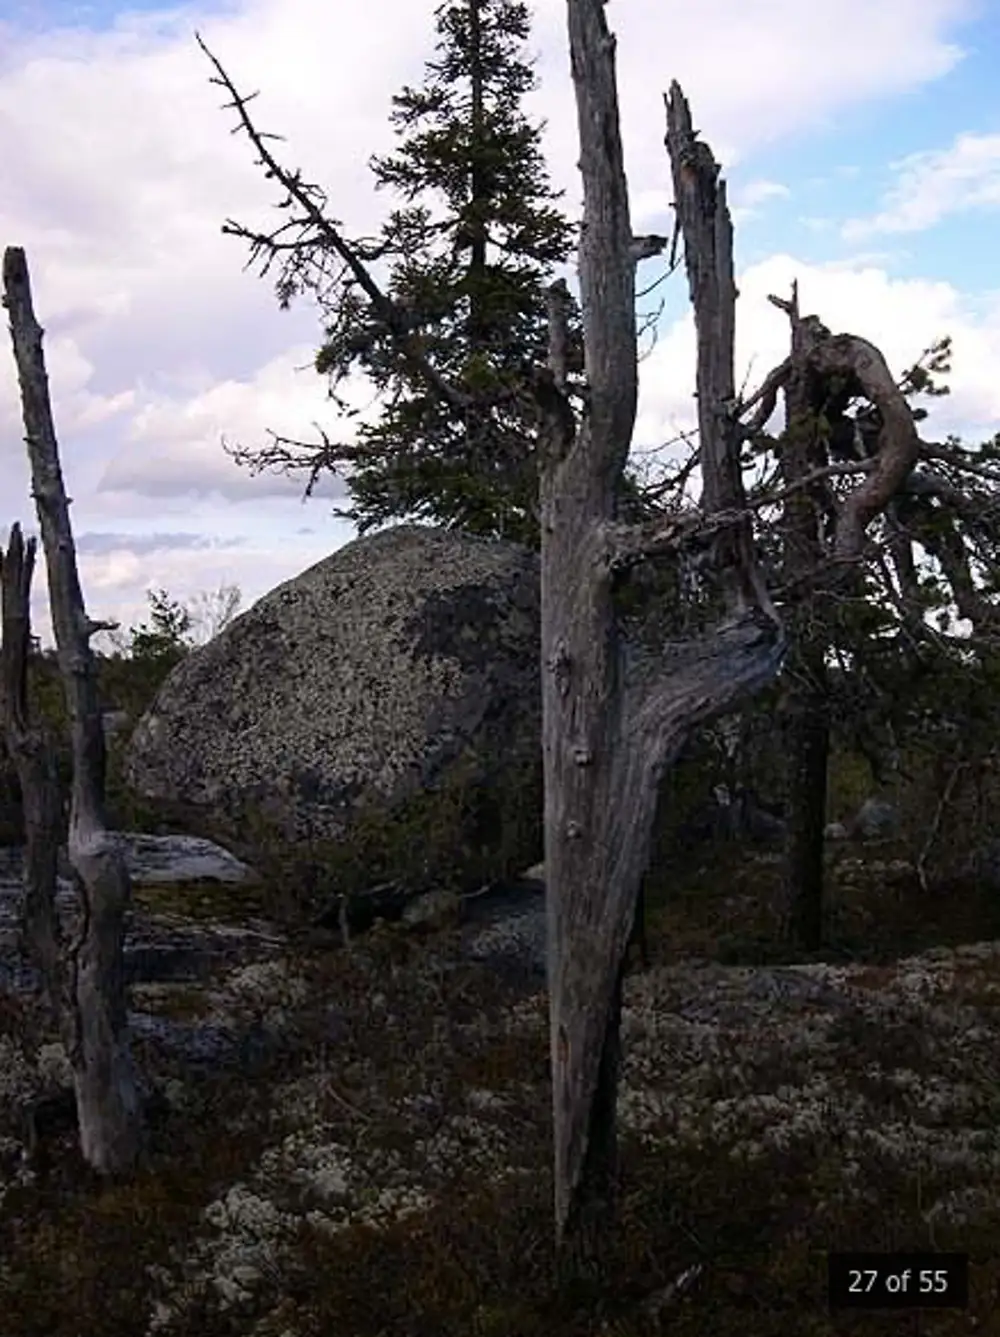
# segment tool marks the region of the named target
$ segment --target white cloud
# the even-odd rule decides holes
[[[391,147],[390,98],[406,82],[420,84],[432,43],[435,0],[380,0],[380,4],[331,5],[328,0],[230,0],[223,10],[184,6],[156,15],[122,15],[109,32],[18,32],[9,20],[0,30],[0,243],[26,247],[46,350],[53,402],[77,533],[122,533],[121,550],[81,552],[81,570],[95,616],[145,614],[142,590],[151,582],[182,596],[235,579],[249,601],[343,541],[351,530],[328,519],[333,487],[303,515],[301,481],[250,476],[224,456],[218,438],[263,445],[267,428],[312,439],[314,418],[339,435],[320,377],[294,369],[310,360],[319,332],[316,311],[305,301],[279,312],[271,282],[243,272],[247,249],[219,231],[227,216],[261,229],[273,225],[279,195],[263,177],[244,136],[229,134],[236,119],[192,35],[197,28],[244,94],[262,90],[251,108],[258,127],[286,135],[279,157],[330,192],[330,211],[349,235],[374,231],[393,201],[373,191],[367,160]],[[974,12],[974,0],[844,0],[834,8],[783,0],[632,0],[607,11],[615,31],[624,141],[637,230],[670,232],[670,191],[661,95],[677,77],[691,100],[695,120],[722,161],[748,160],[761,145],[834,122],[845,110],[927,84],[954,67],[961,55],[953,29]],[[543,86],[530,102],[532,114],[547,117],[546,147],[552,174],[573,212],[579,193],[576,114],[567,53],[565,0],[536,0],[533,39]],[[0,354],[0,460],[6,497],[24,497],[22,519],[31,507],[13,360]],[[643,370],[644,420],[656,439],[685,398],[679,387],[688,371],[663,365],[663,348],[684,343],[675,328]],[[185,528],[244,541],[231,551],[127,549],[127,537]],[[680,397],[664,399],[656,375]]]
[[[782,183],[766,180],[754,180],[743,186],[736,196],[739,205],[751,209],[771,199],[788,198],[791,192],[788,187]]]
[[[969,134],[958,135],[950,149],[917,152],[891,165],[898,176],[897,184],[886,198],[884,208],[872,217],[851,219],[843,226],[843,235],[851,240],[879,233],[904,233],[921,231],[932,227],[948,216],[983,208],[1000,209],[1000,134]]]
[[[923,400],[930,414],[921,431],[927,439],[942,439],[952,431],[975,443],[995,432],[1000,421],[1000,388],[994,370],[1000,363],[1000,299],[979,314],[970,309],[959,292],[947,282],[893,279],[874,265],[846,269],[842,263],[812,265],[783,254],[747,268],[736,280],[741,294],[737,304],[736,373],[738,388],[745,378],[750,391],[788,355],[788,319],[767,300],[769,294],[788,297],[793,279],[798,278],[800,307],[804,314],[814,313],[835,332],[848,332],[868,339],[882,350],[892,371],[899,377],[939,336],[953,336],[952,373],[944,378],[953,392],[947,397]],[[636,443],[648,448],[696,425],[694,390],[695,346],[693,317],[688,313],[669,328],[644,365]]]
[[[754,180],[733,191],[730,199],[732,219],[735,227],[760,218],[764,211],[759,207],[770,200],[786,198],[792,193],[784,184],[766,180]]]
[[[130,491],[148,497],[215,494],[232,501],[245,501],[265,496],[269,491],[281,496],[302,491],[303,482],[272,475],[252,476],[246,468],[236,467],[222,445],[256,448],[269,443],[268,428],[296,440],[319,443],[321,439],[314,424],[330,417],[324,383],[311,367],[315,349],[303,345],[269,361],[248,380],[227,379],[210,386],[191,386],[190,399],[141,387],[142,405],[132,417],[128,440],[109,462],[100,482],[100,491]],[[354,424],[348,421],[337,434],[336,440],[354,440]],[[342,387],[342,396],[363,403],[359,387]],[[337,484],[333,492],[343,496],[343,487]]]

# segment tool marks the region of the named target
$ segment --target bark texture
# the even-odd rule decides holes
[[[810,951],[819,948],[822,936],[824,873],[824,839],[829,743],[828,697],[825,666],[827,638],[822,626],[822,604],[814,595],[793,608],[787,616],[792,646],[784,679],[783,710],[785,727],[787,826],[784,875],[785,933]],[[824,482],[804,483],[829,464],[825,443],[817,427],[822,404],[823,380],[809,364],[810,343],[798,311],[797,285],[793,285],[793,296],[787,308],[793,326],[790,370],[785,386],[786,428],[781,440],[781,476],[787,495],[783,504],[784,574],[787,582],[808,589],[824,560],[823,530],[827,497]]]
[[[791,356],[768,378],[767,397],[784,387],[787,426],[781,441],[785,588],[800,591],[786,614],[792,646],[783,696],[787,758],[788,831],[785,852],[785,928],[789,935],[811,951],[821,946],[824,885],[824,838],[830,732],[826,660],[831,639],[824,623],[831,600],[848,595],[863,597],[860,570],[868,524],[906,490],[921,448],[912,411],[877,347],[854,335],[833,335],[815,316],[800,315],[797,287],[794,283],[790,300],[770,296],[770,301],[788,314],[791,327]],[[829,422],[853,398],[866,399],[874,408],[872,434],[860,484],[838,500],[830,489]],[[824,534],[829,520],[833,521],[833,543],[828,547]]]
[[[24,891],[21,929],[28,955],[41,974],[48,1007],[56,1023],[62,1020],[65,984],[55,903],[60,822],[62,807],[54,749],[41,728],[32,725],[28,714],[27,679],[30,638],[30,591],[37,548],[34,538],[25,543],[19,525],[13,524],[6,554],[0,553],[0,607],[2,611],[2,631],[0,635],[0,717],[21,790],[25,832]]]
[[[40,327],[34,314],[27,263],[22,248],[7,248],[3,264],[4,303],[9,314],[34,494],[46,561],[52,619],[70,715],[73,764],[68,850],[81,903],[81,929],[67,950],[68,1056],[73,1068],[83,1158],[99,1174],[130,1171],[141,1152],[142,1114],[129,1044],[122,966],[124,922],[131,890],[126,866],[115,836],[106,829],[104,810],[105,742],[90,637],[104,625],[87,619],[75,559],[75,551],[49,398]]]
[[[677,537],[674,525],[634,532],[616,522],[616,496],[634,430],[637,390],[635,263],[650,251],[631,235],[619,130],[613,44],[601,0],[568,0],[569,36],[579,124],[585,207],[579,268],[584,327],[588,409],[577,425],[566,398],[564,288],[550,289],[550,364],[538,392],[548,422],[541,474],[543,717],[550,1026],[555,1144],[556,1240],[560,1275],[594,1274],[606,1258],[615,1207],[619,1026],[623,964],[648,855],[659,782],[693,728],[730,708],[774,677],[784,649],[777,624],[751,597],[757,583],[746,546],[730,544],[734,616],[713,634],[651,654],[621,640],[612,596],[615,582],[648,552],[667,550]],[[731,271],[730,226],[714,163],[694,153],[697,209],[716,220],[706,234],[685,232],[700,330],[731,328],[735,289],[717,277]],[[742,481],[728,453],[736,436],[723,430],[703,454],[707,498],[714,507],[741,507]],[[732,380],[731,346],[722,335],[720,349],[706,333],[704,347],[714,366],[698,379],[708,396]],[[671,121],[671,153],[691,153],[692,135],[681,119]],[[672,106],[686,107],[675,84]]]

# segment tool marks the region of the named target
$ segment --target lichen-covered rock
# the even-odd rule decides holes
[[[869,797],[862,805],[854,819],[850,832],[862,840],[872,840],[888,838],[896,834],[899,826],[899,816],[896,807],[887,800]]]
[[[128,782],[144,798],[157,801],[177,825],[225,843],[267,876],[280,856],[283,868],[294,867],[300,890],[323,894],[399,877],[412,885],[471,884],[491,873],[530,865],[541,854],[540,641],[538,558],[524,547],[428,528],[402,526],[347,545],[268,595],[174,669],[128,743],[125,771]]]

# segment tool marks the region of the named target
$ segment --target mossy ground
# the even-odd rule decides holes
[[[809,959],[780,942],[780,866],[731,847],[689,865],[653,869],[649,883],[650,972],[629,979],[625,1007],[620,1228],[610,1282],[588,1293],[554,1293],[551,1284],[551,1130],[545,995],[515,995],[487,967],[460,962],[453,932],[416,940],[395,927],[376,930],[352,951],[290,951],[283,970],[302,983],[305,1000],[287,1008],[283,1047],[247,1066],[200,1078],[150,1043],[136,1043],[136,1059],[150,1077],[179,1086],[184,1099],[152,1134],[148,1163],[130,1183],[98,1184],[85,1174],[70,1139],[55,1148],[47,1172],[9,1186],[0,1206],[0,1334],[20,1337],[143,1334],[162,1304],[167,1337],[368,1337],[433,1333],[448,1337],[586,1337],[590,1334],[753,1337],[1000,1332],[1000,1062],[1000,953],[961,950],[961,944],[1000,941],[1000,901],[973,882],[952,882],[925,894],[889,846],[831,852],[828,947]],[[969,1311],[832,1315],[825,1302],[827,1250],[931,1249],[967,1251],[972,1259]],[[789,962],[851,981],[842,1010],[754,1003],[753,984]],[[268,893],[177,888],[142,891],[145,907],[240,921],[260,911]],[[352,1157],[352,1219],[330,1229],[336,1206],[294,1173],[318,1148]],[[253,1286],[228,1308],[216,1282],[237,1275],[252,1257]],[[426,1200],[407,1215],[371,1213],[387,1195],[420,1192]],[[305,1139],[284,1170],[263,1178],[261,1168],[285,1138]],[[225,1203],[257,1204],[259,1223],[232,1212],[227,1234],[207,1228]],[[164,1013],[193,1015],[198,993],[180,988],[161,994]],[[0,1036],[20,1034],[25,1021],[14,1002],[0,1000]],[[664,1291],[686,1269],[702,1268],[690,1293],[670,1302]],[[264,1228],[275,1203],[291,1223],[279,1246]],[[834,794],[852,805],[862,781],[840,774]]]
[[[363,1156],[412,1157],[415,1143],[430,1148],[444,1123],[461,1128],[470,1092],[487,1091],[503,1102],[497,1126],[501,1159],[515,1172],[493,1176],[480,1134],[423,1168],[430,1204],[403,1219],[326,1231],[308,1220],[311,1190],[272,1181],[267,1194],[295,1216],[292,1236],[259,1272],[252,1297],[227,1311],[210,1285],[190,1279],[185,1311],[162,1331],[178,1334],[411,1334],[706,1334],[953,1334],[991,1330],[1000,1280],[1000,1193],[968,1164],[929,1157],[915,1138],[911,1155],[893,1156],[874,1139],[847,1146],[819,1129],[746,1156],[708,1133],[711,1112],[741,1099],[791,1100],[773,1119],[799,1117],[788,1091],[809,1086],[798,1055],[779,1043],[761,1048],[748,1078],[718,1056],[698,1097],[705,1134],[648,1136],[623,1117],[621,1227],[612,1284],[587,1294],[554,1294],[551,1288],[548,1056],[543,995],[514,1000],[487,967],[457,964],[449,934],[419,942],[387,927],[355,951],[302,954],[286,966],[308,984],[308,1004],[293,1010],[292,1042],[274,1061],[202,1082],[187,1105],[155,1132],[150,1164],[132,1183],[100,1187],[85,1178],[65,1145],[46,1181],[8,1191],[0,1227],[0,1290],[7,1329],[27,1337],[146,1331],[136,1318],[180,1289],[207,1206],[251,1179],[267,1150],[296,1128],[315,1128]],[[650,907],[652,970],[628,987],[668,996],[692,961],[791,961],[770,934],[776,907],[777,867],[743,857],[675,877],[670,894]],[[952,887],[939,911],[911,887],[885,888],[880,850],[873,874],[857,868],[836,895],[840,924],[826,960],[858,960],[862,924],[868,946],[852,987],[882,1004],[898,974],[899,934],[911,955],[942,944],[998,938],[995,910],[972,888]],[[827,1249],[956,1249],[972,1255],[971,1310],[839,1317],[825,1308]],[[874,1135],[907,1121],[903,1100],[891,1076],[905,1070],[931,1090],[941,1077],[941,1059],[919,1014],[899,1015],[844,1012],[826,1035],[833,1047],[819,1066],[866,1108]],[[1000,956],[956,957],[949,999],[992,1031],[999,1030]],[[956,1147],[975,1132],[988,1141],[1000,1120],[1000,1068],[964,1074],[975,1094],[954,1127]],[[686,1268],[704,1268],[689,1295],[656,1311],[649,1301]],[[973,1189],[983,1190],[962,1221],[927,1216],[928,1205]],[[137,1056],[160,1079],[187,1080],[149,1046]],[[625,1046],[641,1046],[630,1031],[647,1014],[635,995],[627,1003]]]

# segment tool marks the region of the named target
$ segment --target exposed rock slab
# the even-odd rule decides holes
[[[281,934],[264,925],[233,926],[220,923],[196,923],[177,915],[148,913],[133,905],[126,926],[124,969],[127,982],[202,980],[227,963],[271,954],[282,948]],[[252,884],[257,876],[221,847],[183,837],[128,833],[120,836],[133,881],[137,886],[196,882]],[[33,994],[41,982],[25,957],[19,938],[19,915],[22,896],[22,849],[16,847],[0,849],[0,990]],[[79,921],[78,898],[70,877],[63,875],[57,878],[55,902],[61,929],[66,936],[75,932]],[[63,858],[63,874],[69,873]]]

